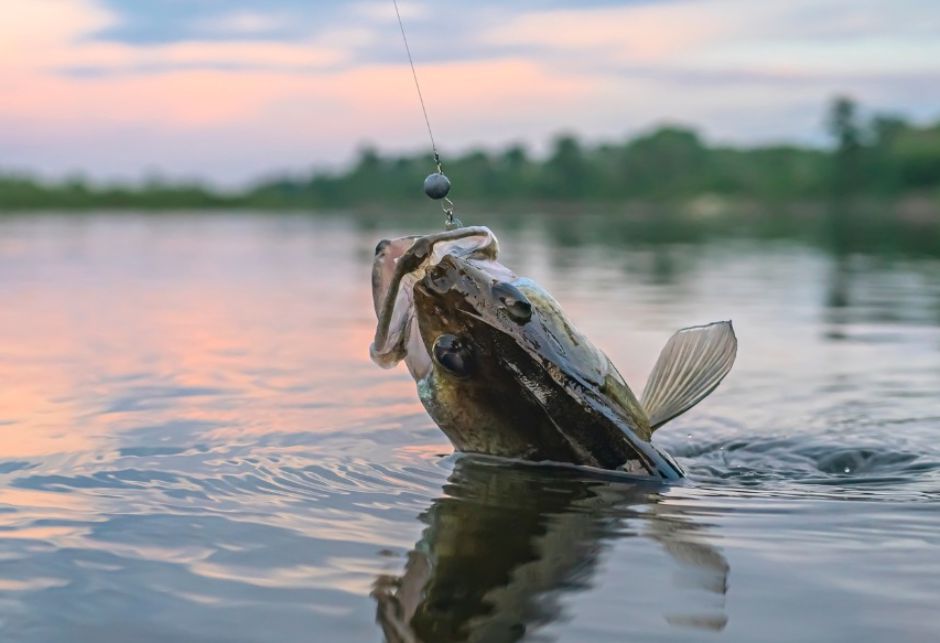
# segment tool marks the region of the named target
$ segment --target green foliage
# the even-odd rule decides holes
[[[8,211],[39,208],[50,209],[132,208],[139,209],[205,208],[220,207],[238,203],[239,199],[218,195],[201,186],[190,184],[167,185],[151,182],[141,188],[120,187],[92,187],[84,179],[76,178],[54,185],[44,184],[23,176],[0,176],[0,209]]]
[[[933,199],[940,195],[940,125],[916,126],[895,115],[876,115],[865,121],[851,98],[837,97],[830,105],[825,120],[834,145],[829,149],[781,145],[745,148],[707,145],[694,130],[678,126],[664,126],[626,141],[589,147],[570,134],[557,137],[543,160],[534,158],[518,143],[498,152],[474,150],[448,161],[446,171],[454,181],[453,199],[488,206],[504,203],[687,203],[704,196],[759,203],[794,203],[860,196],[889,200],[919,194]],[[201,186],[150,181],[141,186],[92,186],[79,177],[57,184],[42,184],[24,176],[0,176],[0,210],[39,208],[201,208],[224,207],[289,208],[335,208],[416,204],[424,200],[421,185],[434,164],[428,154],[387,158],[368,146],[346,172],[318,172],[306,179],[284,178],[266,182],[236,195],[221,195]]]

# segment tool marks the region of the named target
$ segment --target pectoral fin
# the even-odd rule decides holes
[[[731,322],[727,321],[683,329],[674,334],[663,349],[649,378],[642,396],[641,402],[649,418],[651,429],[654,430],[691,408],[712,392],[731,369],[736,355],[737,342]]]

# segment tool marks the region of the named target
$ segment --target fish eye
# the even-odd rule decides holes
[[[389,239],[384,239],[379,241],[375,248],[375,255],[377,256],[391,243]]]
[[[434,359],[442,368],[453,375],[460,377],[469,375],[473,369],[473,353],[469,345],[459,337],[444,333],[435,340],[432,351]]]
[[[514,321],[520,324],[524,324],[530,320],[532,315],[532,307],[530,302],[520,290],[511,284],[506,282],[499,282],[494,285],[492,289],[493,294],[501,303],[510,317]]]

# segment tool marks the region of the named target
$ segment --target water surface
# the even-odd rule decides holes
[[[501,238],[506,263],[543,283],[638,391],[668,334],[683,326],[732,318],[740,340],[738,364],[712,398],[658,432],[655,439],[687,468],[689,481],[672,487],[456,456],[418,403],[405,369],[382,371],[367,359],[373,323],[368,266],[377,239],[420,230],[391,222],[367,226],[348,216],[31,215],[0,220],[0,638],[28,642],[255,642],[408,640],[537,641],[928,641],[940,636],[940,260],[829,251],[799,242],[713,238],[685,244],[618,234],[594,240],[577,237],[578,222],[537,216],[510,224],[486,220]]]

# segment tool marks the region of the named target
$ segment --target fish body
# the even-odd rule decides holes
[[[536,282],[517,275],[498,261],[498,241],[488,228],[469,227],[426,236],[384,241],[377,246],[373,272],[373,293],[378,323],[370,353],[377,364],[388,368],[403,360],[417,383],[419,397],[428,412],[458,451],[537,461],[568,463],[670,479],[682,477],[681,467],[650,441],[654,430],[708,395],[732,367],[737,345],[730,321],[678,331],[664,348],[642,397],[638,400],[610,360],[573,326],[556,300]]]

